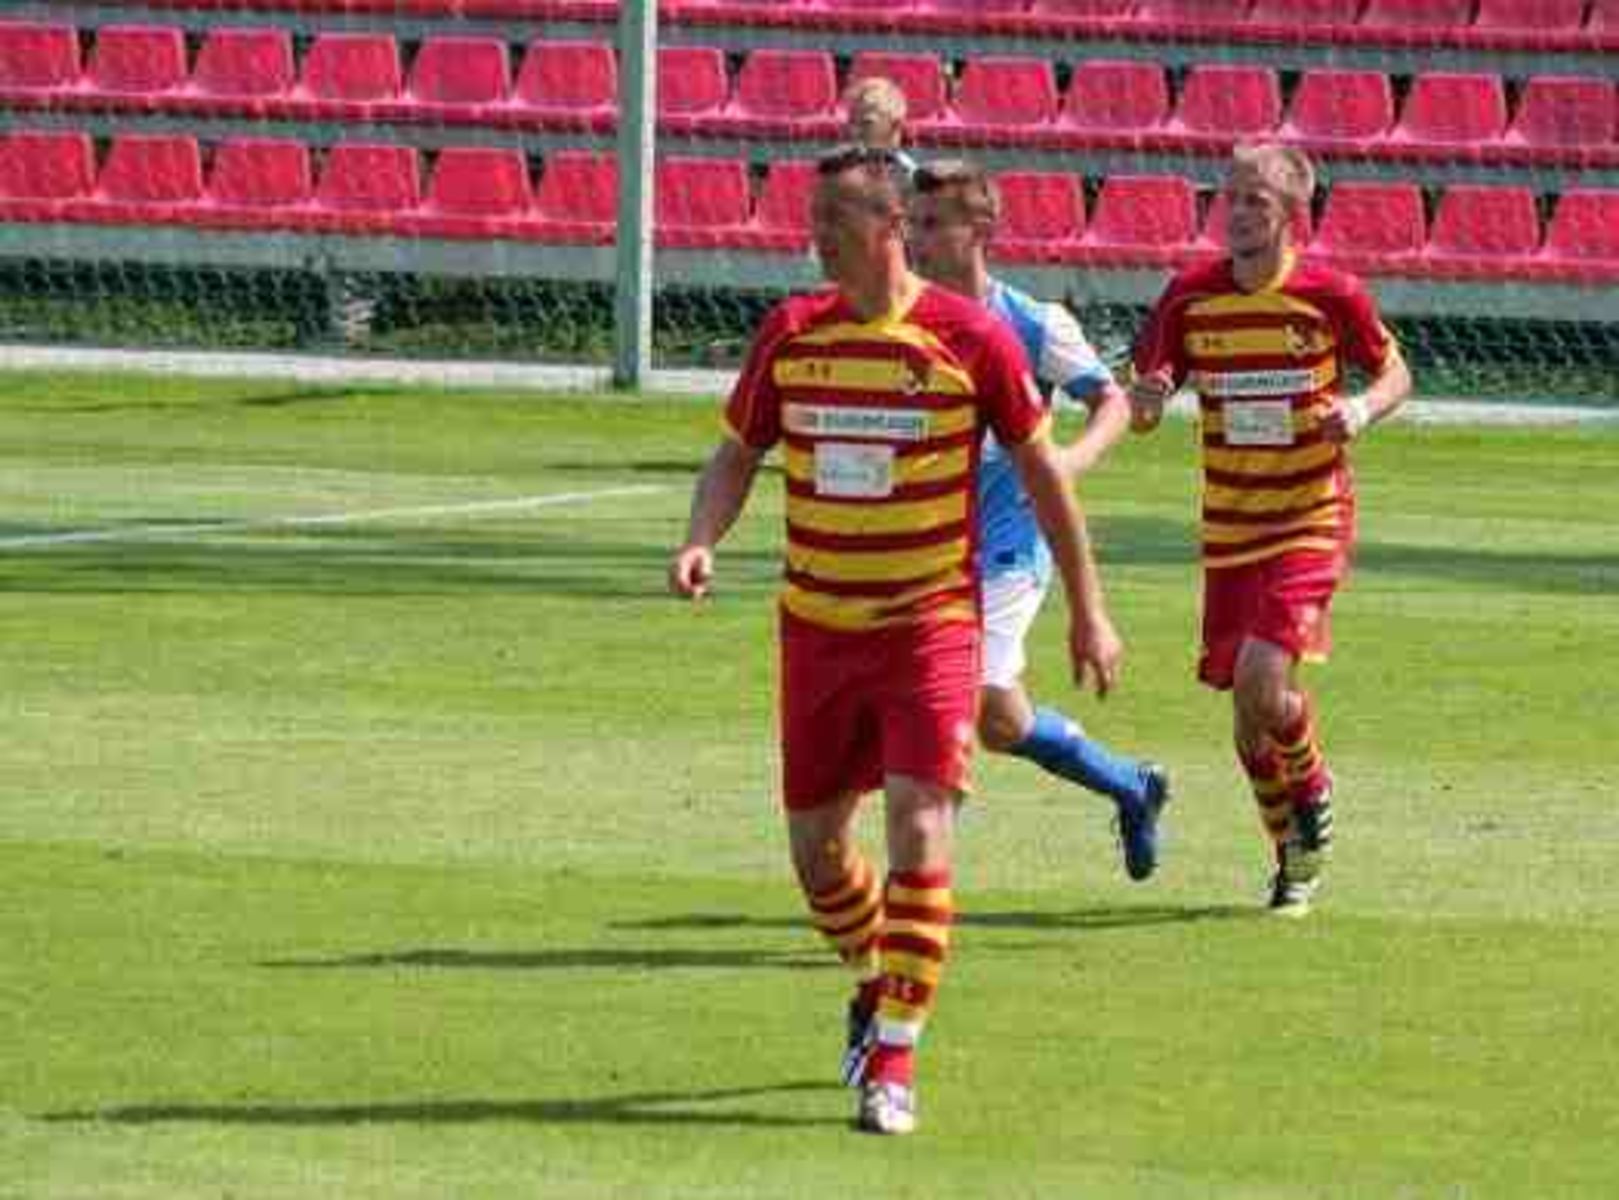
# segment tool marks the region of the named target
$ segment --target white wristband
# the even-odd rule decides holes
[[[1371,422],[1370,404],[1364,395],[1358,395],[1348,399],[1344,406],[1346,414],[1346,426],[1351,438],[1358,436]]]

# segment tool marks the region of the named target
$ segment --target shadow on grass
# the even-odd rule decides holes
[[[1092,907],[1063,911],[1014,910],[1010,911],[964,911],[956,914],[955,925],[971,928],[1006,929],[1103,930],[1241,919],[1253,916],[1260,910],[1236,905],[1191,906],[1150,906]],[[693,913],[610,924],[610,928],[641,931],[714,930],[741,928],[808,929],[806,917],[754,917],[737,913]]]
[[[511,951],[422,948],[321,958],[268,960],[256,965],[269,969],[328,970],[339,969],[408,968],[496,970],[712,970],[767,969],[793,971],[834,969],[838,964],[828,956],[802,952],[668,948],[587,948]]]
[[[1497,592],[1589,595],[1619,593],[1619,555],[1599,550],[1544,552],[1525,544],[1489,547],[1473,545],[1427,545],[1361,540],[1355,550],[1355,571],[1366,577],[1381,575],[1464,585]],[[1137,515],[1108,515],[1104,510],[1092,519],[1105,566],[1185,566],[1195,564],[1198,552],[1197,534],[1192,522]]]
[[[107,1123],[129,1125],[187,1123],[253,1126],[311,1127],[391,1124],[452,1125],[492,1122],[527,1122],[541,1124],[635,1124],[661,1126],[807,1127],[845,1125],[844,1119],[707,1108],[701,1106],[813,1092],[843,1092],[841,1086],[831,1082],[800,1081],[783,1084],[690,1091],[645,1092],[581,1099],[495,1100],[491,1099],[423,1100],[337,1104],[185,1104],[155,1103],[47,1113],[41,1119],[54,1123]]]
[[[509,533],[487,538],[444,538],[370,529],[243,532],[223,523],[218,537],[165,541],[157,520],[131,523],[153,534],[125,542],[28,548],[0,554],[0,589],[63,594],[287,592],[363,596],[501,593],[617,599],[664,598],[669,546],[633,541],[566,539],[535,533]],[[738,594],[765,594],[777,585],[778,559],[772,552],[735,549],[727,552],[727,589]],[[7,536],[28,536],[35,530],[0,531]]]

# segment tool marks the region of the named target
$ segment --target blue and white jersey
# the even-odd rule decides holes
[[[993,279],[984,303],[1017,334],[1035,374],[1044,389],[1056,388],[1082,402],[1113,381],[1112,373],[1096,354],[1069,309],[1059,304],[1046,303]],[[1040,532],[1032,507],[1009,457],[991,435],[987,435],[978,480],[981,571],[986,579],[1027,572],[1048,580],[1052,570],[1051,554]]]

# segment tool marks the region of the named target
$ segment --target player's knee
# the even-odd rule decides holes
[[[979,712],[977,723],[977,731],[979,739],[984,748],[994,753],[1005,753],[1021,742],[1025,734],[1017,715],[999,704],[986,700]]]
[[[1287,723],[1289,713],[1287,688],[1267,678],[1256,677],[1245,681],[1239,678],[1235,694],[1242,724],[1252,729],[1270,731],[1281,727]]]

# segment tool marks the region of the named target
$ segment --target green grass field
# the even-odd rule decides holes
[[[0,635],[6,748],[0,846],[0,1198],[33,1200],[218,1198],[979,1197],[1463,1200],[1619,1195],[1615,965],[1618,960],[1619,430],[1383,428],[1360,449],[1364,547],[1336,619],[1338,660],[1317,675],[1339,787],[1339,852],[1318,913],[1301,925],[1260,916],[1266,854],[1229,749],[1225,704],[1193,684],[1195,474],[1187,425],[1124,446],[1085,490],[1130,659],[1123,690],[1102,706],[1064,684],[1055,611],[1040,625],[1034,684],[1121,748],[1158,756],[1177,772],[1164,868],[1147,886],[1123,878],[1104,806],[1009,760],[984,762],[961,842],[957,951],[922,1063],[923,1132],[897,1144],[850,1133],[851,1098],[834,1084],[845,980],[801,922],[774,800],[772,607],[779,500],[769,479],[722,555],[719,596],[695,611],[663,596],[661,575],[716,422],[707,405],[81,377],[0,376]]]

